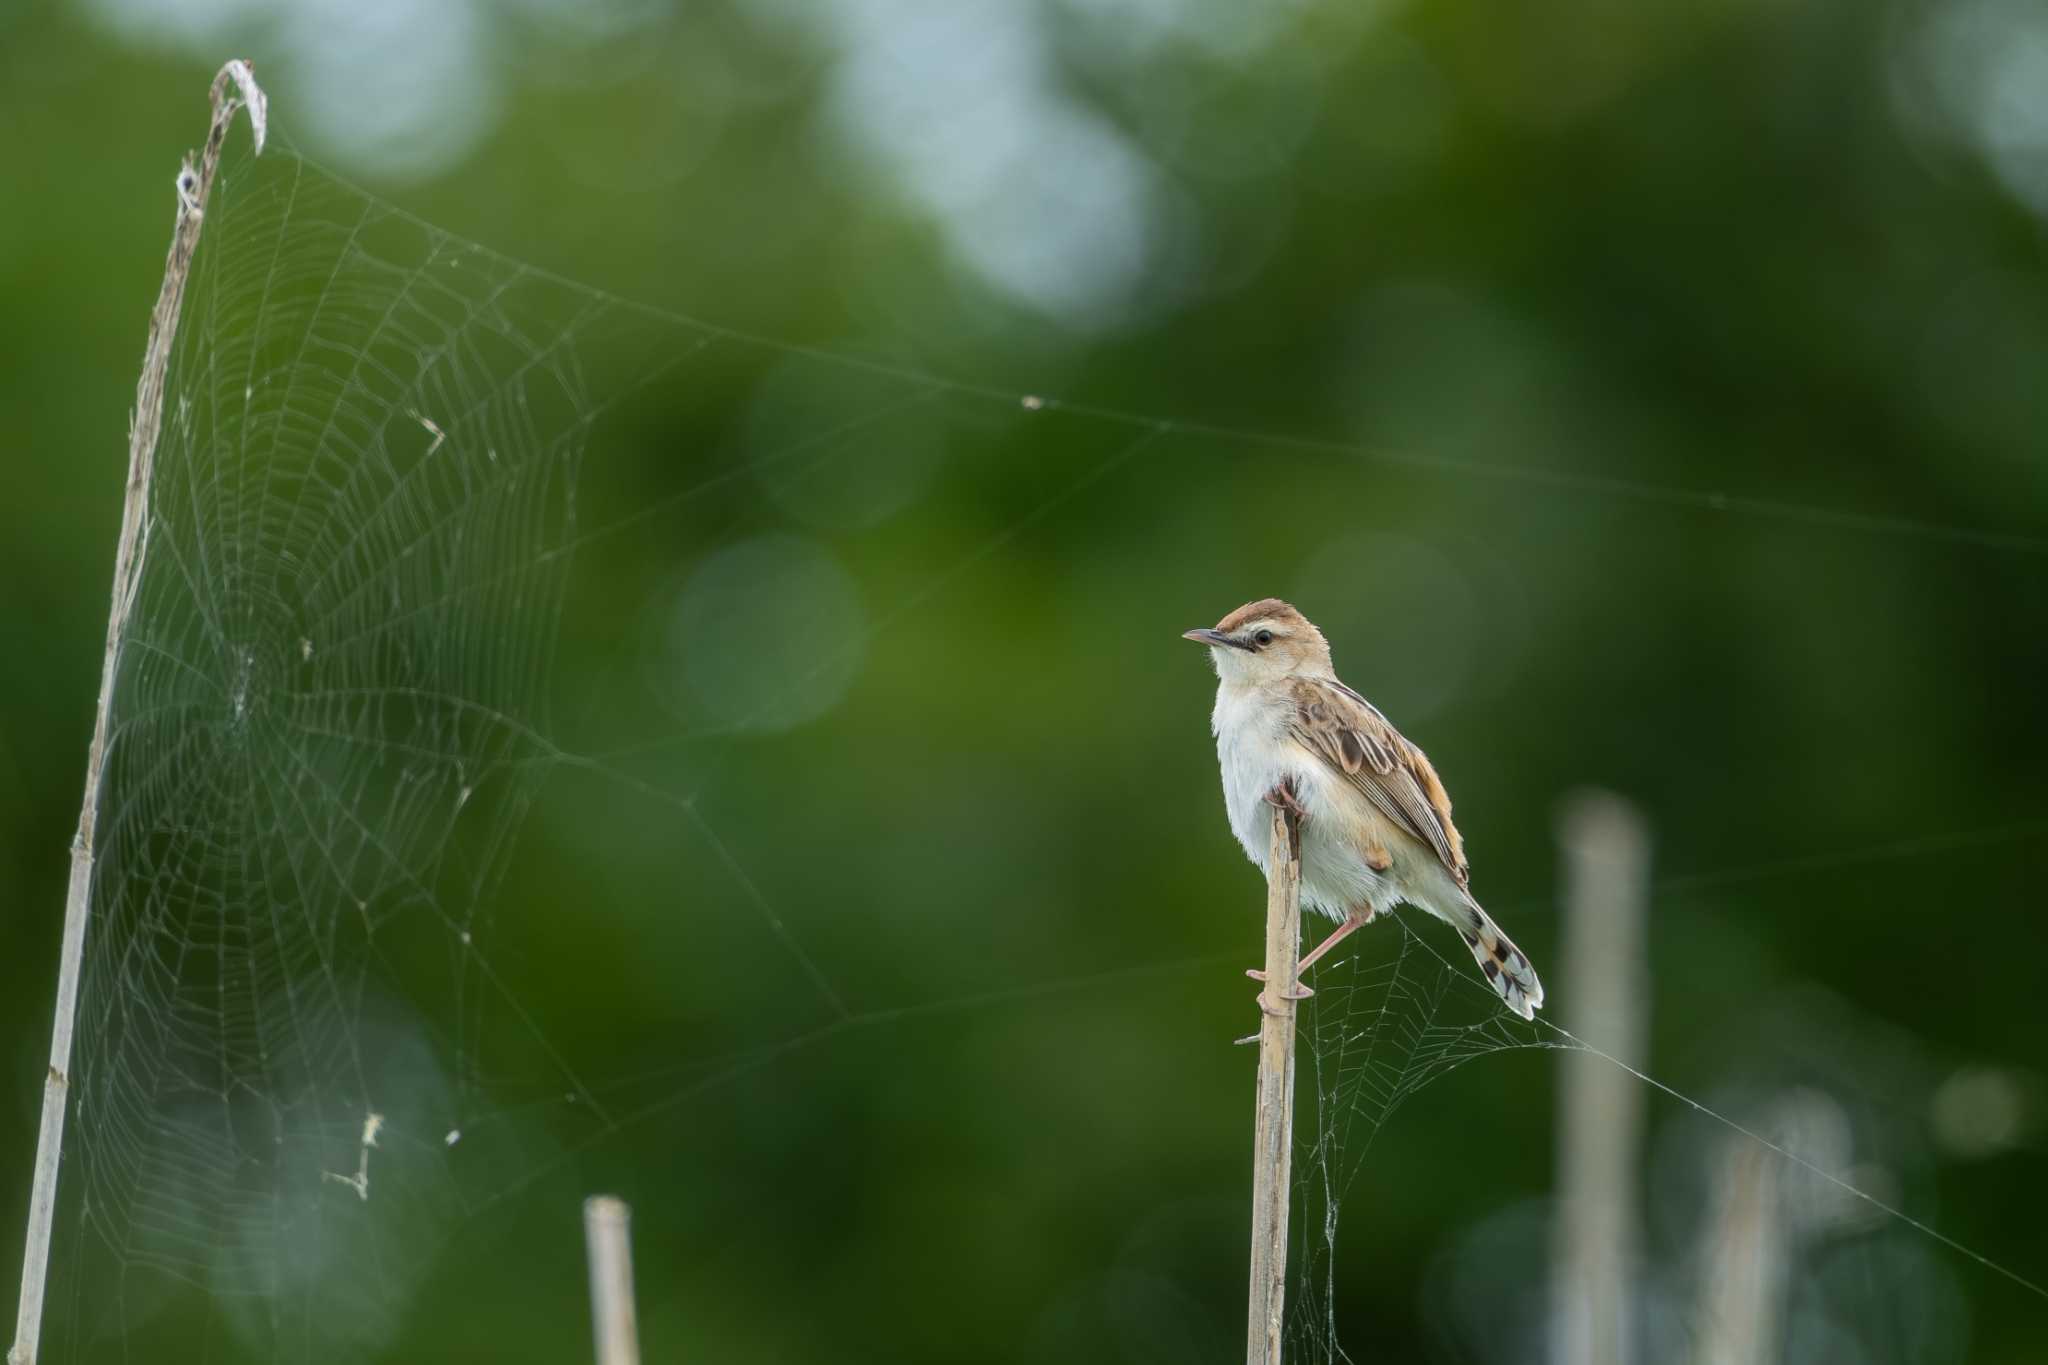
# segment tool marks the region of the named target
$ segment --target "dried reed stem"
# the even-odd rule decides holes
[[[226,64],[211,84],[212,122],[196,167],[188,154],[176,182],[178,204],[174,233],[158,301],[151,316],[143,366],[130,425],[129,470],[113,580],[112,601],[79,824],[72,848],[50,1056],[45,1084],[28,1219],[15,1342],[8,1355],[9,1365],[34,1365],[38,1352],[68,1095],[70,1063],[82,958],[93,884],[96,822],[119,654],[140,581],[148,540],[148,506],[154,454],[161,425],[167,370],[186,283],[200,235],[204,211],[235,111],[249,108],[255,147],[260,154],[267,126],[267,101],[248,63],[237,60]]]
[[[630,1207],[617,1197],[600,1195],[587,1198],[583,1207],[597,1365],[638,1365],[639,1359],[630,1248]]]
[[[1636,1357],[1637,1202],[1644,1090],[1625,1069],[1586,1052],[1559,1052],[1561,1070],[1557,1116],[1558,1214],[1554,1224],[1551,1359],[1583,1365],[1631,1365]],[[1645,820],[1627,800],[1611,793],[1582,790],[1562,804],[1557,821],[1564,877],[1563,987],[1558,996],[1575,1035],[1601,1039],[1609,1055],[1630,1067],[1642,1065],[1648,1003],[1644,941],[1649,891],[1650,839]]]
[[[1285,809],[1274,807],[1269,857],[1266,947],[1257,1090],[1247,1350],[1248,1365],[1281,1365],[1284,1332],[1295,1062],[1297,965],[1300,948],[1300,854],[1298,821]]]

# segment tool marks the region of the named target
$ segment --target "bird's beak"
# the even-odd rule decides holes
[[[1248,648],[1239,642],[1213,628],[1198,628],[1184,632],[1182,638],[1213,647]]]

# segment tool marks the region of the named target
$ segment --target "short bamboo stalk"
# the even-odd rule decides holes
[[[1260,1037],[1254,1157],[1247,1365],[1280,1365],[1283,1349],[1290,1195],[1300,912],[1299,821],[1286,809],[1274,807],[1269,857],[1265,965],[1266,985],[1260,996],[1263,1017]]]
[[[630,1207],[617,1197],[601,1195],[588,1198],[583,1204],[596,1360],[598,1365],[640,1365],[630,1246]]]

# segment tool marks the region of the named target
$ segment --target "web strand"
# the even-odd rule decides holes
[[[1543,1026],[1575,1048],[1587,1052],[1774,1154],[1782,1159],[1982,1267],[2001,1276],[2040,1299],[2048,1302],[2048,1288],[1942,1233],[1938,1229],[1784,1147],[1751,1128],[1715,1110],[1613,1056],[1560,1027],[1543,1020]]]

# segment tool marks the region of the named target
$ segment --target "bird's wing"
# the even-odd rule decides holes
[[[1353,690],[1334,680],[1298,679],[1293,685],[1294,714],[1291,728],[1294,737],[1352,783],[1389,821],[1430,846],[1461,886],[1469,879],[1461,839],[1451,819],[1451,804],[1436,773],[1422,751],[1405,739],[1377,709]]]

